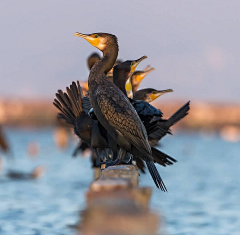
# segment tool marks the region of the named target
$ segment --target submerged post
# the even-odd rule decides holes
[[[147,187],[138,187],[139,174],[137,166],[133,165],[117,165],[119,166],[114,166],[101,170],[100,177],[96,180],[92,182],[88,191],[86,194],[87,207],[82,215],[81,234],[86,235],[137,235],[153,235],[157,234],[159,218],[155,213],[151,212],[148,206],[151,195],[151,189]]]

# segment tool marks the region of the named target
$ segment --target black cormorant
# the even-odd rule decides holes
[[[37,167],[30,173],[26,173],[18,171],[14,171],[12,170],[8,171],[7,176],[9,178],[17,180],[23,180],[36,179],[41,177],[45,172],[46,168],[43,166],[39,166]]]
[[[103,56],[101,60],[92,67],[88,80],[90,100],[95,114],[100,122],[118,145],[121,148],[120,159],[128,152],[135,156],[141,157],[146,163],[149,171],[157,187],[166,192],[166,188],[153,161],[151,147],[148,142],[147,132],[143,124],[136,111],[128,99],[117,86],[108,80],[106,75],[112,68],[116,60],[118,53],[118,45],[117,38],[115,35],[104,33],[85,34],[76,33],[73,35],[86,39],[90,44],[103,52]]]

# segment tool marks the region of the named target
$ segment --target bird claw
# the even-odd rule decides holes
[[[119,163],[119,159],[114,160],[116,161],[105,161],[100,163],[101,165],[104,164],[106,165],[106,168],[110,166],[113,166],[118,164]]]

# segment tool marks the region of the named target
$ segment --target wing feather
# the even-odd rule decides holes
[[[119,94],[119,91],[114,87],[107,87],[99,86],[96,92],[97,102],[104,116],[111,126],[112,126],[118,131],[129,141],[134,145],[139,148],[143,148],[149,153],[151,153],[151,148],[149,144],[146,130],[136,111],[129,101],[127,97],[123,94]]]

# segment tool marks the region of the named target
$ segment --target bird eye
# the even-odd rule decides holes
[[[134,65],[134,62],[132,62],[131,65]]]
[[[95,38],[98,38],[98,35],[95,35]]]

